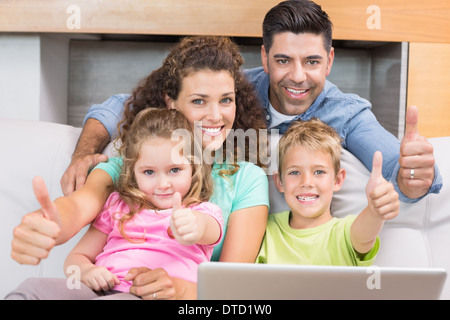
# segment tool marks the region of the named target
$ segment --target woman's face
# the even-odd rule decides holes
[[[167,97],[167,103],[169,108],[177,109],[186,117],[192,126],[197,136],[201,137],[203,149],[216,150],[221,147],[233,125],[236,111],[235,98],[235,89],[234,80],[230,72],[226,71],[201,70],[191,73],[182,80],[181,90],[176,101]]]

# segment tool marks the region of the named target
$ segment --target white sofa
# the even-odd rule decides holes
[[[54,249],[48,258],[38,266],[27,266],[18,264],[10,256],[10,248],[13,228],[19,224],[23,215],[36,209],[39,205],[34,198],[31,183],[33,176],[40,175],[46,181],[51,197],[55,198],[62,195],[59,181],[69,162],[81,129],[65,125],[33,121],[0,119],[0,144],[2,152],[0,171],[0,203],[3,209],[0,230],[0,257],[1,273],[4,277],[0,289],[0,297],[3,297],[25,279],[31,277],[64,277],[62,268],[65,256],[79,238],[82,232],[69,242]],[[448,185],[450,174],[450,162],[446,159],[450,154],[450,137],[430,139],[435,149],[435,157],[444,179],[444,186],[439,195],[430,195],[413,205],[401,204],[401,212],[397,218],[386,223],[380,236],[382,245],[375,264],[379,266],[443,267],[450,273],[450,253],[448,249],[450,242],[450,190]],[[343,166],[347,172],[347,178],[341,191],[336,194],[333,204],[333,212],[337,217],[359,212],[366,204],[364,189],[369,173],[361,163],[345,150],[343,156]],[[278,194],[272,190],[272,212],[278,211],[285,206],[280,199]],[[443,289],[441,299],[450,299],[450,274]],[[110,155],[111,148],[106,153]]]

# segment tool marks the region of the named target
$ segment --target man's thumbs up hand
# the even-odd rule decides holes
[[[412,106],[407,110],[406,114],[405,125],[405,130],[403,142],[405,142],[416,141],[420,136],[418,130],[418,111],[416,106]]]
[[[399,159],[400,169],[397,178],[400,190],[408,197],[412,199],[419,198],[427,193],[434,179],[435,173],[434,167],[435,161],[433,153],[433,147],[424,137],[419,134],[418,127],[418,108],[412,105],[407,111],[406,116],[405,133],[400,146],[400,154]]]

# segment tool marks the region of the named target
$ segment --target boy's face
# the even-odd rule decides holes
[[[269,52],[262,46],[261,54],[264,71],[269,74],[270,81],[269,96],[271,104],[278,112],[288,115],[294,115],[303,114],[309,108],[324,89],[326,78],[330,73],[334,57],[334,48],[328,53],[324,45],[324,36],[307,33],[296,34],[289,32],[284,32],[275,35]]]
[[[342,168],[336,176],[331,155],[324,151],[311,151],[302,146],[291,146],[286,151],[282,165],[282,172],[281,176],[277,173],[274,177],[275,184],[280,192],[284,192],[285,199],[290,208],[292,213],[290,221],[290,226],[295,229],[315,227],[331,220],[330,208],[333,192],[338,191],[341,187],[345,176],[345,172]]]

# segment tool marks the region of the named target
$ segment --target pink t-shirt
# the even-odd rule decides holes
[[[209,245],[194,245],[186,246],[179,243],[168,234],[172,209],[167,209],[158,211],[152,210],[144,210],[136,214],[133,219],[125,223],[125,235],[134,241],[129,241],[120,234],[119,221],[123,214],[129,212],[128,206],[121,200],[118,193],[114,191],[108,199],[103,210],[93,223],[94,227],[108,235],[106,244],[102,253],[97,256],[95,264],[99,266],[103,266],[118,276],[121,283],[113,289],[127,293],[132,283],[123,280],[130,268],[144,266],[151,269],[162,268],[172,277],[177,277],[193,282],[197,282],[197,274],[198,264],[210,260],[215,244]],[[221,209],[216,205],[209,202],[205,202],[198,205],[191,206],[190,208],[210,215],[218,221],[222,230],[223,222]]]

